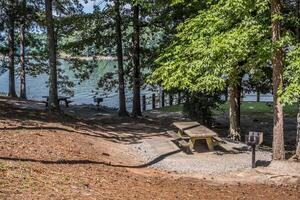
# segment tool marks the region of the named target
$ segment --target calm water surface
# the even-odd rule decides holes
[[[97,84],[99,80],[104,74],[108,72],[112,72],[116,71],[116,61],[99,61],[98,66],[91,75],[89,79],[79,83],[79,80],[75,78],[74,73],[69,69],[70,65],[64,61],[60,67],[65,70],[65,74],[69,77],[70,81],[74,82],[75,86],[72,90],[74,91],[74,97],[71,97],[75,104],[81,105],[84,104],[94,104],[93,97],[96,96],[105,96],[104,100],[103,105],[116,108],[118,107],[118,94],[116,91],[117,87],[113,91],[108,93],[102,90],[97,90]],[[27,76],[27,95],[29,99],[42,100],[42,96],[48,96],[48,89],[46,83],[48,79],[48,75],[43,74],[36,77]],[[8,74],[6,71],[0,78],[0,92],[4,93],[8,93]],[[132,104],[131,103],[132,94],[131,90],[127,90],[126,95],[128,99],[127,104],[128,109],[131,109]],[[244,101],[256,101],[256,94],[252,93],[245,96]],[[272,101],[272,97],[271,93],[266,95],[261,95],[261,101]],[[16,88],[18,94],[19,92],[19,86],[20,82],[18,76],[16,79]],[[141,92],[149,97],[152,92],[146,89]],[[99,94],[95,94],[96,90]]]
[[[94,104],[93,97],[96,96],[105,96],[104,100],[103,105],[116,108],[118,107],[118,97],[117,88],[113,89],[113,91],[108,93],[100,89],[97,90],[97,84],[99,80],[104,74],[108,72],[112,72],[116,71],[116,61],[99,61],[98,66],[91,75],[89,79],[82,82],[75,78],[73,71],[69,69],[70,65],[65,60],[60,67],[61,69],[65,70],[65,74],[69,77],[70,81],[74,82],[75,86],[71,89],[74,91],[74,95],[72,98],[75,104],[81,105],[84,104]],[[27,95],[28,99],[42,100],[42,96],[48,96],[48,92],[49,90],[46,83],[48,79],[48,74],[43,74],[36,77],[27,76]],[[0,78],[0,93],[8,93],[8,74],[6,71]],[[128,98],[127,106],[130,110],[131,107],[131,102],[132,94],[131,90],[127,90],[126,94]],[[18,94],[20,81],[18,77],[16,77],[16,88]],[[151,92],[147,90],[143,90],[141,94],[150,94]],[[64,94],[59,94],[64,96]]]

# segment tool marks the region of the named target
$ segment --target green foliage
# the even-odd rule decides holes
[[[160,108],[157,110],[164,112],[183,112],[183,105],[174,105],[172,106],[171,106]]]
[[[272,89],[272,67],[268,65],[266,65],[266,66],[250,70],[248,74],[248,76],[249,76],[247,80],[243,81],[243,85],[244,91],[248,92],[249,93],[254,92],[258,92],[262,94],[265,94],[269,93]]]
[[[202,123],[210,126],[213,121],[213,110],[216,109],[221,102],[220,95],[217,94],[213,95],[209,95],[201,93],[194,93],[190,95],[189,95],[188,99],[184,105],[184,112],[188,113],[191,119],[198,120]]]
[[[283,91],[281,91],[281,102],[291,104],[297,101],[300,95],[300,48],[299,44],[296,48],[289,53],[288,54],[286,61],[287,65],[284,72],[285,87]]]
[[[194,92],[213,93],[224,89],[227,80],[236,74],[247,72],[252,69],[263,66],[270,57],[271,47],[269,21],[269,10],[268,1],[264,0],[256,0],[255,3],[251,0],[222,0],[203,11],[197,16],[189,19],[178,27],[178,33],[176,39],[166,50],[157,61],[158,67],[150,77],[148,81],[153,84],[157,83],[162,85],[166,89],[177,88]],[[234,84],[235,79],[231,79],[229,83]]]

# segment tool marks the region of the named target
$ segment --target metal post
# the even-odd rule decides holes
[[[178,92],[178,105],[182,104],[181,103],[181,92]]]

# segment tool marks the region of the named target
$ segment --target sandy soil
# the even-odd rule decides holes
[[[300,199],[300,183],[283,182],[279,184],[257,184],[240,182],[235,180],[231,182],[221,184],[212,178],[191,176],[146,168],[147,166],[129,146],[140,142],[145,139],[160,136],[171,122],[151,118],[135,120],[128,118],[124,119],[104,116],[93,120],[84,120],[60,114],[52,115],[40,110],[26,110],[14,107],[1,100],[0,101],[0,199],[209,199]]]

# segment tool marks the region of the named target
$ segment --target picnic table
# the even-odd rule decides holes
[[[59,96],[58,99],[58,103],[62,102],[60,101],[65,102],[66,107],[69,107],[69,103],[73,102],[68,99],[72,98],[70,97]],[[41,97],[46,99],[46,103],[45,101],[46,104],[46,107],[48,107],[49,97],[50,96],[45,96]]]
[[[211,130],[197,122],[174,122],[173,125],[177,128],[179,129],[178,134],[181,136],[179,137],[183,137],[187,136],[189,138],[189,142],[188,144],[190,149],[194,149],[195,142],[198,140],[202,140],[205,139],[209,150],[212,151],[214,150],[214,146],[213,139],[214,137],[218,137],[217,133]]]

